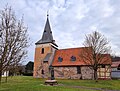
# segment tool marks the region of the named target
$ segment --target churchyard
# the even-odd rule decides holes
[[[2,82],[0,86],[0,91],[120,91],[120,80],[98,80],[98,82],[96,82],[93,80],[74,80],[68,79],[70,80],[66,79],[57,79],[58,83],[58,85],[54,86],[44,85],[44,83],[46,79],[34,78],[31,76],[15,76],[13,77],[8,77],[8,81],[9,82],[5,83],[5,78],[2,78]]]

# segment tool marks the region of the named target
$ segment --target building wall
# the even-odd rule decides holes
[[[117,68],[119,67],[112,67],[111,76],[111,78],[116,78],[120,79],[120,69]]]
[[[41,45],[37,45],[35,49],[35,53],[34,62],[34,72],[33,76],[36,77],[42,77],[41,71],[43,67],[43,60],[47,54],[48,53],[52,52],[51,51],[51,47],[50,44],[39,44]],[[41,53],[42,49],[43,47],[44,49],[44,54]]]
[[[118,60],[119,61],[112,62],[112,69],[111,67],[112,71],[111,74],[111,78],[120,79],[120,61]]]
[[[34,64],[34,70],[33,77],[38,78],[46,78],[50,75],[49,72],[49,66],[52,62],[55,50],[56,49],[51,46],[53,44],[49,43],[46,43],[48,44],[44,44],[36,45],[35,51]],[[43,61],[46,56],[48,53],[52,53],[51,58],[50,56],[50,60],[47,60],[49,61],[44,63]],[[42,49],[43,47],[44,49],[44,54],[41,53]],[[44,73],[43,75],[42,71],[43,69]]]
[[[91,69],[89,69],[91,68],[87,66],[83,66],[82,68],[81,66],[82,79],[93,79],[93,70]]]
[[[77,67],[54,67],[54,72],[55,78],[70,79],[93,79],[94,77],[94,70],[90,69],[90,67],[86,66],[81,66],[80,69],[81,69],[81,73],[79,75],[77,72]],[[111,79],[111,69],[109,65],[106,65],[105,68],[99,68],[97,74],[98,74],[98,78],[101,79]]]
[[[106,65],[103,67],[98,68],[98,70],[97,74],[99,79],[111,79],[111,66],[110,65]]]
[[[50,43],[46,44],[44,44],[36,45],[35,51],[34,64],[34,71],[33,76],[36,78],[46,78],[50,77],[51,73],[50,75],[49,67],[52,62],[55,52],[56,49],[50,45],[52,44]],[[73,66],[71,67],[54,67],[54,74],[55,78],[71,79],[93,79],[93,70],[92,70],[87,66],[81,66],[80,69],[80,73],[77,72],[77,67]],[[98,78],[110,78],[111,76],[110,71],[111,73],[110,69],[112,69],[108,66],[105,66],[105,68],[99,68],[98,71]],[[43,60],[46,56],[48,53],[52,53],[52,54],[49,60],[47,61],[49,62],[43,62]],[[41,53],[42,49],[43,47],[44,49],[44,54]]]
[[[118,71],[112,71],[111,74],[111,78],[120,79],[120,70],[116,70]]]
[[[79,69],[81,69],[81,73],[79,75],[77,72],[77,67],[54,67],[54,72],[55,78],[59,78],[68,79],[92,79],[93,75],[93,71],[88,67],[84,66]]]

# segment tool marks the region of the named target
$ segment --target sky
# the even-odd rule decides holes
[[[120,0],[0,0],[0,10],[4,8],[7,4],[12,7],[14,11],[17,18],[17,19],[21,19],[22,16],[24,16],[24,20],[25,24],[28,28],[28,32],[30,39],[31,46],[28,49],[28,57],[25,59],[28,61],[34,61],[35,43],[40,39],[41,39],[44,29],[47,17],[47,11],[49,14],[49,19],[54,39],[59,47],[57,48],[62,49],[69,48],[82,47],[85,39],[85,35],[92,33],[93,31],[97,31],[104,35],[110,42],[111,50],[112,48],[112,53],[118,56],[120,56]]]

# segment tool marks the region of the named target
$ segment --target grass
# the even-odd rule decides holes
[[[83,86],[88,87],[99,88],[111,90],[120,90],[120,80],[100,80],[97,82],[96,82],[93,80],[61,80],[60,82],[61,84],[65,84],[71,86]]]
[[[120,90],[120,80],[101,80],[96,83],[95,81],[91,80],[62,80],[58,79],[58,83],[64,85],[62,86],[48,86],[44,85],[44,80],[46,79],[38,79],[38,78],[36,79],[32,77],[22,76],[17,76],[13,77],[12,78],[10,77],[8,78],[8,82],[6,83],[4,82],[4,78],[2,79],[3,81],[1,85],[0,86],[0,91],[97,91],[93,89],[90,88],[101,88],[111,90]],[[76,86],[81,86],[79,87],[74,87]],[[101,91],[103,90],[98,90]]]

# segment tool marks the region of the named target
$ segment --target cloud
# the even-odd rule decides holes
[[[42,31],[43,32],[46,20],[47,11],[49,10],[49,18],[51,26],[53,33],[54,38],[60,49],[61,48],[78,47],[82,46],[85,36],[85,34],[88,34],[95,30],[99,31],[100,32],[107,37],[110,42],[113,51],[115,51],[117,55],[120,55],[120,47],[119,49],[120,43],[119,41],[120,37],[120,11],[120,7],[119,5],[120,1],[118,0],[33,0],[35,1],[31,0],[1,0],[0,5],[0,9],[2,9],[6,4],[7,3],[12,6],[15,11],[18,18],[20,18],[24,13],[24,20],[28,27],[28,31],[31,39],[32,45],[29,49],[28,60],[33,60],[34,58],[34,51],[35,47],[34,43],[40,39],[42,35]]]

